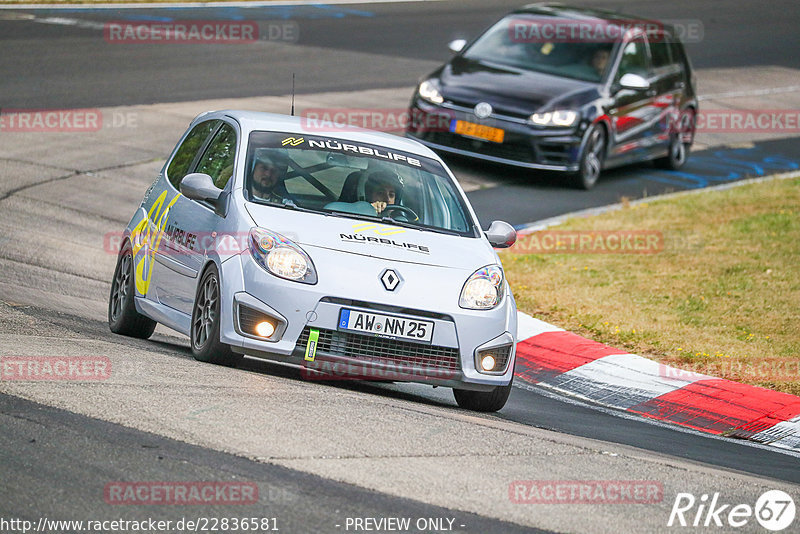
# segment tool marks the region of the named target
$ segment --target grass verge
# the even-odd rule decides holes
[[[501,257],[520,310],[579,334],[675,367],[800,395],[800,179],[796,177],[630,205],[622,210],[588,218],[572,219],[559,226],[523,238]],[[622,246],[637,250],[618,251]]]

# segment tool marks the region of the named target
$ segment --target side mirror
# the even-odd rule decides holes
[[[509,224],[503,221],[493,221],[485,234],[492,247],[497,248],[507,248],[512,246],[516,242],[517,236],[516,230]]]
[[[468,42],[464,39],[457,39],[452,41],[448,44],[448,48],[454,53],[460,53]]]
[[[202,173],[193,173],[185,176],[180,183],[180,192],[189,199],[211,203],[217,212],[221,202],[222,190],[215,186],[212,179],[209,175]]]
[[[631,73],[627,73],[622,76],[619,81],[619,84],[622,88],[635,90],[638,91],[642,91],[646,90],[650,88],[650,83],[646,79],[641,76],[637,74]]]

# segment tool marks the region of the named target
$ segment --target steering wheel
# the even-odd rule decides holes
[[[393,218],[392,213],[397,212],[403,213],[411,218],[410,220],[414,222],[419,221],[418,215],[410,208],[402,205],[393,204],[391,205],[387,205],[381,213],[381,216],[385,216]]]

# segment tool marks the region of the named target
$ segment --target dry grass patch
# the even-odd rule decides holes
[[[650,254],[590,253],[526,254],[504,253],[501,258],[521,311],[594,339],[681,368],[800,395],[800,178],[790,178],[640,204],[599,216],[571,220],[551,230],[597,238],[604,231],[630,231],[661,236],[662,251]]]

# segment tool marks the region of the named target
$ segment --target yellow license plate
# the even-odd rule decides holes
[[[497,143],[503,143],[505,131],[501,129],[460,120],[455,120],[452,130],[455,133],[462,135],[486,140]]]

